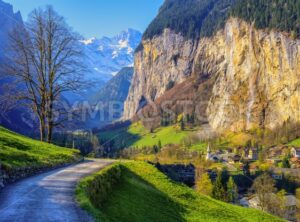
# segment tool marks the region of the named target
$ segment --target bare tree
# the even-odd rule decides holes
[[[6,67],[5,74],[13,78],[14,92],[14,99],[21,101],[26,101],[38,118],[40,127],[40,139],[43,141],[51,142],[54,127],[61,125],[65,120],[63,116],[67,112],[60,104],[62,98],[62,94],[67,91],[77,91],[81,89],[85,86],[82,75],[86,68],[82,65],[83,54],[78,44],[79,38],[66,23],[64,19],[55,12],[49,5],[46,9],[36,9],[30,15],[24,31],[19,29],[14,31],[11,36],[11,46],[12,44],[11,60]]]

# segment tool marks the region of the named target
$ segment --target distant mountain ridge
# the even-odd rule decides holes
[[[135,49],[141,41],[142,35],[139,31],[132,29],[128,29],[111,38],[107,37],[98,38],[94,38],[81,40],[82,46],[86,55],[86,64],[90,70],[90,73],[86,77],[93,80],[101,80],[105,82],[109,80],[115,75],[124,67],[133,66],[134,54]]]
[[[80,40],[80,45],[85,56],[84,60],[84,64],[87,70],[83,78],[88,81],[91,85],[91,87],[87,87],[80,95],[69,92],[65,94],[65,96],[69,102],[81,101],[88,100],[94,96],[104,85],[123,68],[133,66],[134,58],[134,53],[135,49],[140,42],[142,37],[142,33],[136,30],[132,29],[128,29],[121,32],[117,35],[110,38],[108,37],[84,39]]]

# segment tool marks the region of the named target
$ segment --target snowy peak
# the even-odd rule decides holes
[[[94,42],[96,38],[94,37],[92,37],[92,38],[79,41],[85,45],[90,45]]]
[[[134,51],[140,42],[143,34],[136,30],[132,29],[128,29],[121,32],[117,35],[111,38],[107,37],[103,37],[99,39],[94,37],[93,38],[81,40],[82,45],[88,58],[86,62],[93,72],[89,75],[93,79],[100,79],[106,82],[107,81],[124,67],[133,66],[133,61]]]

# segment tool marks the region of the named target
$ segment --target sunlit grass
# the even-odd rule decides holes
[[[295,140],[294,140],[288,144],[290,145],[298,147],[300,147],[300,138],[299,138]]]
[[[66,163],[74,162],[79,156],[79,151],[73,149],[69,149],[60,147],[28,138],[10,131],[4,128],[0,127],[0,159],[2,164],[9,168],[24,167],[36,167],[53,166],[61,164]]]
[[[121,162],[122,170],[122,180],[118,185],[114,187],[114,191],[101,209],[96,209],[90,202],[85,194],[85,188],[84,184],[85,180],[78,186],[77,193],[77,198],[82,207],[83,207],[96,217],[98,221],[129,221],[133,222],[146,221],[221,221],[282,221],[277,218],[257,210],[239,207],[215,200],[209,197],[198,194],[192,189],[180,184],[174,182],[169,179],[152,165],[142,162],[129,161],[131,162]]]

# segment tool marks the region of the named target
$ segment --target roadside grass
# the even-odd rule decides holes
[[[50,144],[31,139],[26,137],[10,131],[0,126],[0,162],[4,167],[9,168],[34,167],[50,167],[66,163],[71,163],[78,159],[80,154],[78,150],[64,148],[60,147]]]
[[[97,221],[122,221],[126,222],[153,221],[169,222],[176,221],[232,221],[283,221],[283,220],[257,210],[239,207],[218,201],[206,196],[200,195],[190,188],[181,184],[176,183],[167,178],[164,174],[159,171],[153,166],[143,162],[128,161],[119,163],[122,168],[122,173],[121,182],[114,187],[114,192],[112,192],[105,204],[101,209],[96,209],[91,203],[86,195],[87,181],[92,179],[93,175],[87,179],[83,179],[77,187],[76,194],[77,199],[80,205],[94,216]]]
[[[289,145],[293,146],[300,147],[300,138],[299,138],[297,139],[296,139],[290,142]]]

